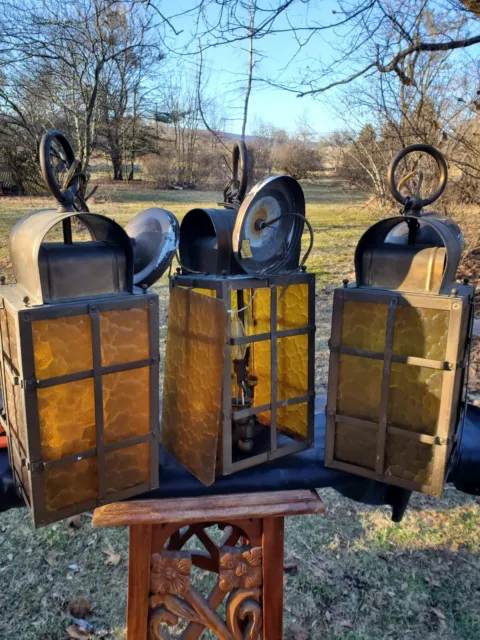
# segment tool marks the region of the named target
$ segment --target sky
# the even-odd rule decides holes
[[[247,134],[253,134],[259,121],[270,123],[279,128],[292,132],[297,128],[299,119],[306,119],[315,133],[324,135],[342,127],[342,122],[337,116],[335,109],[325,101],[308,96],[300,98],[293,93],[255,81],[250,100]],[[217,97],[226,107],[229,118],[225,129],[233,133],[240,133],[245,86],[245,77],[248,67],[248,42],[244,41],[231,45],[225,45],[205,52],[204,75],[208,77],[208,93]],[[331,43],[335,44],[341,34],[328,33],[329,41],[317,39],[309,44],[289,66],[284,69],[297,50],[297,45],[292,34],[277,34],[256,42],[257,49],[255,75],[264,78],[277,79],[285,83],[295,78],[299,68],[321,57],[323,63],[331,61]],[[304,7],[307,24],[311,25],[317,22],[336,20],[331,10],[337,7],[336,0],[324,0],[320,4],[323,9],[309,7],[307,15]],[[193,18],[187,15],[175,17],[172,21],[177,31],[182,30],[182,34],[171,40],[171,46],[179,50],[190,38],[194,25]],[[181,5],[187,8],[192,4],[187,0],[176,4],[179,14]],[[282,18],[277,27],[283,28],[289,25]],[[173,3],[166,0],[162,5],[163,11]],[[172,68],[179,64],[176,60],[172,60]],[[198,43],[194,42],[190,46],[197,47]],[[192,71],[195,64],[192,59]]]

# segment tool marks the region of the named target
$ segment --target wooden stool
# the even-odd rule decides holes
[[[195,640],[208,628],[222,640],[255,640],[263,632],[263,640],[282,640],[283,622],[284,516],[324,513],[324,506],[314,491],[300,490],[187,498],[122,502],[107,505],[94,510],[93,526],[129,526],[129,567],[127,621],[127,640],[167,640],[171,638],[164,625],[174,626],[181,621],[188,623],[181,635],[182,640]],[[219,575],[215,585],[205,599],[190,582],[192,565]],[[217,543],[206,530],[216,524],[224,532]],[[185,545],[195,536],[205,549],[185,549]],[[215,609],[227,598],[225,622]]]

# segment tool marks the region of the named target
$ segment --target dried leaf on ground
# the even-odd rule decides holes
[[[76,515],[67,519],[67,526],[71,528],[78,529],[82,527],[83,525],[83,520],[81,515]]]
[[[325,613],[325,618],[328,623],[331,623],[332,619],[332,615],[331,612],[327,610]]]
[[[89,632],[80,628],[75,625],[70,625],[66,630],[68,637],[77,640],[85,640],[91,638],[91,636]]]
[[[68,610],[74,617],[79,618],[83,618],[90,612],[92,608],[91,601],[86,597],[81,595],[75,597],[69,602],[68,606]]]
[[[299,624],[298,623],[294,623],[290,626],[290,630],[295,640],[309,640],[310,636],[308,632]]]
[[[347,628],[353,629],[354,627],[353,623],[348,620],[341,620],[340,622],[340,626]]]
[[[432,612],[441,620],[445,620],[445,614],[439,609],[435,607],[432,607]]]
[[[45,557],[46,562],[51,566],[49,567],[56,568],[58,565],[57,559],[58,553],[58,552],[54,551],[49,552]]]
[[[102,549],[103,553],[104,553],[108,556],[104,563],[106,565],[110,565],[117,566],[119,563],[121,558],[120,554],[116,552],[111,548],[110,547],[108,548]]]
[[[299,566],[299,562],[298,560],[291,557],[288,557],[284,562],[284,571],[294,573],[298,572]]]

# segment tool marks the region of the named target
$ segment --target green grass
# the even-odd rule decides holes
[[[402,524],[391,523],[389,509],[369,507],[344,499],[331,489],[320,492],[328,510],[325,516],[289,518],[286,523],[286,557],[292,570],[285,574],[285,639],[294,640],[337,638],[352,640],[421,639],[480,640],[480,501],[448,488],[442,501],[416,494]],[[66,640],[66,628],[74,622],[67,605],[79,594],[90,598],[93,609],[86,619],[98,632],[92,637],[124,638],[127,562],[127,535],[125,529],[92,529],[90,515],[83,516],[83,527],[71,530],[64,521],[35,531],[25,508],[0,515],[0,592],[1,596],[0,639],[31,640]],[[317,273],[317,327],[316,364],[317,392],[325,391],[332,290],[346,278],[353,278],[353,253],[361,233],[381,215],[367,207],[361,194],[343,191],[338,184],[326,178],[317,185],[306,184],[307,213],[315,231],[315,245],[308,267]],[[112,187],[111,183],[100,188],[91,210],[111,216],[123,225],[140,210],[150,206],[165,206],[180,218],[193,206],[214,206],[220,199],[220,193],[156,191],[129,186]],[[13,223],[23,214],[35,208],[53,206],[47,198],[1,198],[0,203],[0,270],[11,279],[7,235]],[[161,298],[160,334],[162,351],[166,342],[168,290],[166,276],[155,287]],[[105,565],[107,547],[121,553],[119,566]],[[208,579],[199,571],[196,586],[204,591]]]

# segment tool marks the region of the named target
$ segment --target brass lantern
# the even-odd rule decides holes
[[[35,525],[40,526],[115,500],[127,498],[158,486],[159,391],[158,296],[134,285],[138,282],[136,263],[142,246],[141,233],[132,232],[138,241],[135,253],[132,238],[112,219],[86,211],[77,214],[71,207],[75,193],[72,187],[57,196],[64,199],[60,208],[35,211],[21,218],[12,229],[10,236],[10,252],[16,283],[0,287],[1,376],[4,399],[4,422],[8,436],[9,454],[15,482],[31,511]],[[51,144],[58,141],[71,159],[73,155],[66,139],[57,132],[50,132],[42,142],[42,152],[48,155]],[[72,241],[71,221],[74,214],[79,224],[92,236],[90,241]],[[64,231],[63,242],[49,241],[47,235],[61,222]],[[50,187],[53,174],[43,172]]]
[[[183,271],[173,278],[171,285],[162,415],[162,442],[165,448],[206,485],[213,484],[216,475],[226,475],[307,448],[313,443],[314,393],[314,275],[300,268],[300,241],[305,221],[305,202],[300,185],[287,175],[263,180],[242,201],[226,202],[226,210],[194,209],[185,216],[180,228],[180,258]],[[246,167],[245,148],[242,165]]]
[[[473,288],[466,284],[456,284],[455,277],[464,241],[456,224],[433,213],[422,213],[422,207],[432,202],[443,192],[447,179],[447,166],[441,153],[426,145],[412,145],[396,156],[389,169],[389,183],[392,193],[405,207],[403,215],[383,220],[369,228],[358,244],[355,255],[356,285],[335,289],[330,347],[325,464],[329,466],[407,489],[438,496],[442,494],[448,462],[455,448],[458,426],[463,419],[466,369],[473,319]],[[394,180],[395,170],[402,158],[413,151],[425,151],[434,157],[440,170],[440,186],[432,197],[423,201],[418,195],[407,199],[399,193]]]

